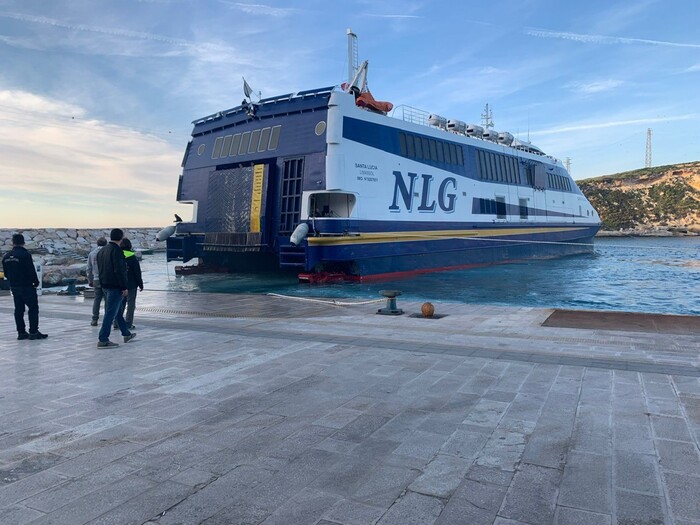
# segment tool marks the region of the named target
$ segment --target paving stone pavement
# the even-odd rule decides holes
[[[381,316],[374,313],[381,304],[333,305],[268,296],[145,292],[138,297],[136,340],[112,350],[96,349],[97,329],[90,327],[90,304],[81,297],[45,296],[40,298],[41,330],[51,335],[44,341],[15,341],[11,297],[0,295],[0,524],[306,524],[331,525],[486,524],[507,525],[700,524],[700,335],[542,327],[552,310],[436,303],[441,319]],[[421,310],[418,302],[398,301],[407,314]]]

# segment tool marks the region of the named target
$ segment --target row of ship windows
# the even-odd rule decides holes
[[[571,191],[571,184],[568,178],[561,175],[549,173],[548,176],[549,187],[553,188],[567,191]]]
[[[496,219],[505,219],[507,218],[505,197],[495,197],[495,199],[486,199],[482,198],[478,199],[479,203],[479,212],[482,214],[487,214],[496,215]],[[528,209],[528,199],[524,198],[519,198],[519,209],[520,219],[528,219],[529,214]]]
[[[482,150],[476,150],[477,168],[480,179],[493,181],[506,182],[516,184],[520,184],[517,158]]]
[[[281,125],[273,126],[251,131],[216,138],[212,152],[211,159],[216,159],[230,157],[258,152],[273,151],[278,148]]]
[[[432,161],[460,166],[464,165],[463,151],[460,146],[452,143],[402,132],[399,135],[400,154],[405,157],[418,160],[425,160]],[[520,184],[520,174],[517,158],[488,151],[477,149],[476,153],[477,169],[481,180],[504,182],[514,184]],[[570,180],[563,176],[555,174],[549,174],[549,187],[566,191],[572,191]],[[531,176],[528,181],[532,186],[533,182]]]
[[[399,132],[399,143],[401,156],[413,159],[431,161],[459,166],[464,166],[463,152],[461,147],[453,143],[402,132]]]

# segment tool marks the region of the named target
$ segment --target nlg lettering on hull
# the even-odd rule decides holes
[[[410,212],[414,211],[414,199],[419,200],[419,205],[415,209],[420,212],[435,212],[438,206],[444,213],[451,213],[455,211],[456,193],[457,187],[455,178],[451,177],[444,178],[436,189],[433,183],[434,177],[428,174],[422,174],[419,178],[417,173],[407,172],[407,180],[400,171],[393,171],[395,180],[392,203],[388,209],[393,212],[398,212],[402,211],[401,203],[406,211]]]

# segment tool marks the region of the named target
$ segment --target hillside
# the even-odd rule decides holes
[[[627,233],[642,234],[656,232],[692,232],[700,234],[700,162],[680,164],[647,168],[577,181],[578,186],[597,210],[603,222],[602,229],[610,231],[631,230]]]

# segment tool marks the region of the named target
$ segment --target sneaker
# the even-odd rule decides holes
[[[30,335],[26,332],[20,332],[22,333],[18,333],[17,340],[26,340],[30,338]]]
[[[98,321],[96,320],[92,320],[90,324],[92,326],[98,326]]]
[[[132,333],[128,335],[123,337],[123,342],[126,343],[127,343],[132,340],[136,337],[136,333],[133,333],[132,331]]]
[[[32,333],[28,334],[28,339],[32,340],[36,340],[45,339],[49,336],[46,334],[44,334],[38,331],[36,333]]]
[[[97,348],[112,348],[119,347],[119,344],[108,341],[104,342],[100,341],[97,344]]]

